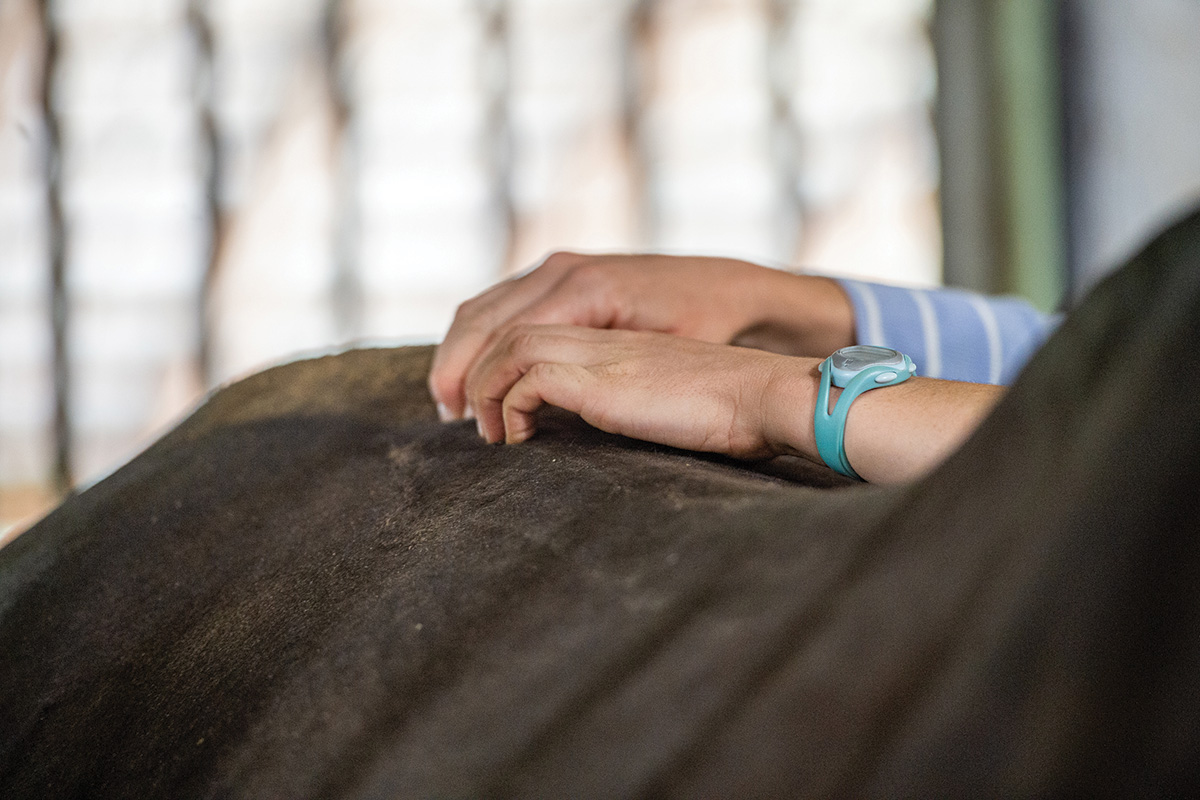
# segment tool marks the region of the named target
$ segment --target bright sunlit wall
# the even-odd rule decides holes
[[[305,351],[361,340],[435,341],[444,333],[457,303],[554,249],[638,250],[731,255],[767,264],[926,285],[940,281],[936,148],[931,126],[934,72],[927,31],[930,0],[342,0],[51,0],[0,1],[0,530],[52,501],[56,446],[52,252],[54,202],[60,206],[65,340],[57,350],[65,374],[69,472],[77,482],[93,480],[131,456],[215,384]]]

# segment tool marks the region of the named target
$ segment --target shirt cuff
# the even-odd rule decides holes
[[[914,289],[839,278],[839,283],[848,294],[855,312],[856,339],[858,343],[888,347],[908,354],[918,366],[918,374],[931,377],[982,383],[1006,384],[1011,382],[1060,321],[1060,316],[1042,314],[1023,300],[1012,297],[991,297],[956,289]]]

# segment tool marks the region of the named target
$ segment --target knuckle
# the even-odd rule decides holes
[[[458,326],[464,323],[474,315],[474,310],[476,301],[472,299],[462,303],[456,308],[453,318],[453,325]]]
[[[430,392],[432,396],[436,401],[446,403],[451,403],[455,401],[456,395],[461,394],[461,383],[441,376],[431,376],[429,383]]]
[[[442,376],[433,370],[428,377],[427,381],[427,385],[430,392],[434,397],[440,400],[444,395],[446,387],[446,382]]]
[[[494,292],[497,287],[493,288],[460,303],[455,312],[454,319],[456,324],[465,323],[471,325],[477,325],[481,318],[486,317],[489,310],[494,304],[496,298]]]
[[[608,269],[604,262],[593,259],[589,259],[576,265],[572,271],[569,279],[573,281],[585,283],[594,283],[600,281],[606,280],[608,276]]]
[[[478,381],[468,387],[464,397],[465,401],[477,414],[485,404],[485,394],[483,386]]]
[[[443,349],[439,347],[434,356],[427,379],[427,383],[430,389],[435,392],[445,389],[450,382]]]
[[[606,293],[611,289],[614,281],[610,265],[602,260],[589,260],[579,264],[566,276],[565,281],[572,291],[592,295]]]
[[[568,251],[552,251],[542,261],[541,267],[553,271],[566,270],[576,263],[580,258],[579,254]]]
[[[507,350],[514,355],[528,355],[534,351],[540,337],[537,326],[521,323],[511,327],[506,335]]]
[[[532,365],[526,373],[530,380],[535,384],[543,384],[552,376],[554,369],[552,364],[544,362],[539,362]]]
[[[472,341],[478,338],[487,339],[495,328],[494,315],[489,313],[485,310],[473,310],[459,318],[455,319],[454,325],[459,335],[466,341]]]

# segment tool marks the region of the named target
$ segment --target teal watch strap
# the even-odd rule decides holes
[[[833,411],[829,411],[829,395],[833,371],[833,356],[829,356],[820,366],[821,377],[814,419],[814,430],[819,455],[828,466],[841,474],[858,480],[862,480],[849,463],[844,448],[845,426],[850,406],[858,396],[870,390],[898,384],[907,380],[915,369],[907,356],[903,356],[906,369],[894,365],[876,364],[866,366],[848,381]]]

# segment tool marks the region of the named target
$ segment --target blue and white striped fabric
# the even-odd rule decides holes
[[[1046,339],[1060,320],[1061,316],[1043,314],[1021,299],[1012,297],[990,297],[953,289],[921,290],[842,279],[840,283],[849,295],[854,308],[858,343],[888,347],[908,354],[918,366],[918,375],[979,383],[1008,384],[1014,379],[1030,356]]]

